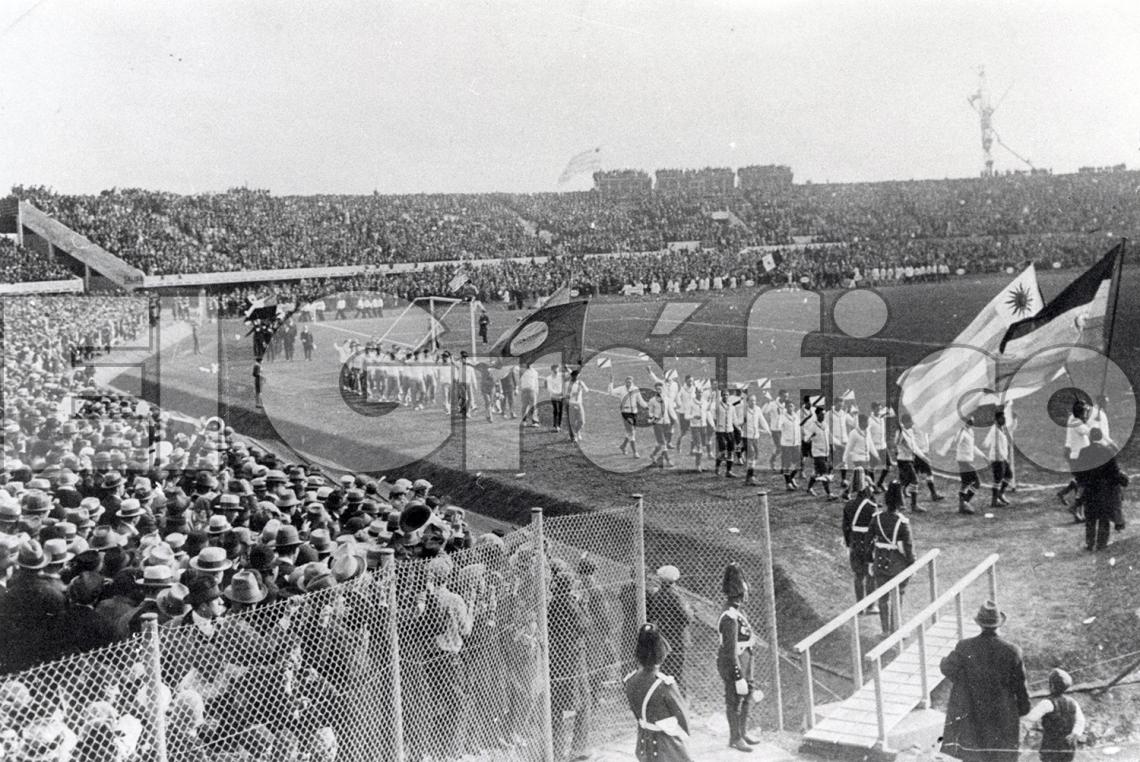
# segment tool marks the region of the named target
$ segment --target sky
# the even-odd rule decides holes
[[[355,2],[279,0],[0,0],[0,189],[17,183],[49,185],[62,192],[92,192],[111,187],[142,187],[188,193],[247,186],[280,194],[461,192],[582,190],[592,185],[587,175],[559,187],[557,178],[571,156],[598,146],[606,169],[788,164],[799,182],[836,182],[976,176],[982,165],[978,118],[967,102],[984,64],[1000,136],[1037,167],[1068,173],[1084,165],[1140,164],[1140,3],[1079,0],[772,0],[651,0],[360,0]],[[1026,167],[995,145],[998,170]]]

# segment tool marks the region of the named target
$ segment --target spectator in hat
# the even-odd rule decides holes
[[[298,554],[302,542],[296,527],[285,525],[278,529],[274,545],[277,556],[277,583],[279,587],[283,587],[285,581],[293,571],[297,564]]]
[[[110,623],[96,613],[95,606],[104,592],[106,581],[102,576],[94,572],[87,571],[79,574],[67,585],[67,605],[58,623],[55,645],[59,657],[83,652],[107,645],[116,639],[115,631]]]
[[[17,567],[9,582],[7,592],[0,600],[0,672],[14,672],[26,669],[52,656],[50,639],[42,637],[43,632],[52,632],[66,607],[65,595],[59,587],[39,574],[48,564],[43,548],[36,540],[27,540],[20,545],[17,556]]]
[[[1073,762],[1076,746],[1085,731],[1086,719],[1079,703],[1065,693],[1072,687],[1072,678],[1064,669],[1054,668],[1048,676],[1049,695],[1038,702],[1023,721],[1030,728],[1039,723],[1042,735],[1038,753],[1043,762]]]
[[[247,569],[236,572],[229,584],[223,591],[223,595],[229,602],[229,612],[234,613],[251,610],[264,602],[268,596],[268,592],[263,583],[259,572]]]
[[[694,618],[691,607],[681,595],[676,586],[680,573],[677,567],[672,565],[666,565],[657,569],[656,575],[660,583],[659,588],[649,596],[647,602],[647,619],[656,625],[661,635],[669,643],[669,652],[660,666],[663,673],[675,677],[679,686],[683,683],[685,656],[689,639],[689,631]]]
[[[620,615],[615,609],[615,603],[610,592],[604,588],[597,578],[597,562],[584,553],[578,563],[577,570],[579,585],[579,597],[587,619],[586,644],[588,679],[588,699],[593,707],[597,707],[600,702],[605,681],[613,677],[612,672],[619,661],[616,645],[620,625]]]
[[[639,762],[691,762],[685,743],[689,729],[685,703],[674,678],[660,669],[670,651],[670,644],[654,623],[645,623],[638,631],[635,656],[640,669],[623,678],[625,694],[631,710],[638,721],[638,730],[635,754]]]
[[[566,738],[563,723],[564,711],[573,711],[575,715],[570,753],[573,759],[586,759],[591,722],[591,711],[585,651],[589,620],[585,611],[572,592],[575,580],[573,572],[567,567],[563,570],[554,570],[551,577],[551,590],[548,612],[548,621],[550,644],[550,687],[553,716],[554,751],[555,759],[563,759]]]
[[[223,548],[210,546],[202,549],[190,562],[190,569],[198,576],[206,576],[213,579],[215,585],[220,587],[223,583],[226,573],[234,566]]]
[[[96,613],[109,629],[114,631],[120,620],[141,603],[144,597],[136,581],[136,570],[128,567],[117,570],[104,590],[103,596],[95,608]]]
[[[974,619],[981,629],[980,635],[959,641],[952,653],[941,660],[941,673],[952,682],[942,740],[942,751],[966,762],[1017,762],[1019,755],[1019,718],[1031,711],[1020,647],[1002,639],[997,632],[1007,619],[993,601],[985,601]]]

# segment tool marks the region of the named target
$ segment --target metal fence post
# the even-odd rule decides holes
[[[647,578],[645,544],[644,500],[642,494],[633,494],[636,503],[635,542],[635,569],[636,607],[637,621],[639,625],[647,621]]]
[[[401,762],[405,759],[404,732],[402,704],[403,696],[402,691],[401,664],[399,636],[399,615],[397,599],[394,549],[385,547],[381,552],[381,560],[380,573],[384,575],[385,599],[388,609],[388,622],[387,631],[391,675],[392,707],[392,733],[391,740],[395,762]]]
[[[149,613],[142,616],[142,630],[145,635],[149,691],[152,698],[151,707],[152,711],[151,724],[153,739],[154,758],[156,762],[168,762],[166,740],[165,717],[167,707],[162,700],[161,645],[158,627],[157,614]]]
[[[549,573],[546,555],[542,507],[533,507],[531,511],[531,524],[534,530],[536,551],[535,556],[537,587],[537,632],[539,643],[539,674],[542,687],[541,709],[543,740],[543,760],[550,762],[554,761],[552,696],[550,673],[550,646],[548,626],[548,607]]]
[[[764,604],[767,609],[767,635],[773,670],[772,681],[778,730],[784,731],[783,703],[780,670],[780,657],[776,616],[776,606],[768,493],[762,490],[759,494],[761,511],[760,528],[761,532],[760,545],[764,555],[764,569],[762,575],[762,581],[764,596]]]
[[[996,603],[998,599],[996,569],[996,563],[990,565],[988,572],[990,599]]]

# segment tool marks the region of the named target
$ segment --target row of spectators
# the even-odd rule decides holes
[[[1041,269],[1082,266],[1098,258],[1114,242],[1099,233],[1043,236],[1015,236],[999,239],[969,238],[856,243],[782,248],[776,252],[777,264],[774,270],[765,269],[762,250],[680,250],[616,256],[558,256],[542,261],[480,263],[478,267],[463,265],[426,266],[403,274],[378,269],[351,278],[315,279],[259,285],[245,284],[212,288],[212,312],[234,317],[242,313],[252,299],[273,296],[284,302],[303,302],[340,292],[365,291],[394,295],[406,300],[433,295],[453,295],[448,284],[460,272],[470,276],[472,295],[485,303],[505,303],[521,308],[569,283],[581,293],[589,296],[737,288],[790,282],[811,287],[826,288],[846,287],[855,280],[862,285],[889,285],[958,277],[958,271],[972,275],[1003,271],[1035,261]]]
[[[74,277],[72,273],[52,258],[44,256],[19,244],[9,236],[0,236],[0,283],[9,283],[35,281],[60,280]]]
[[[1101,231],[1125,234],[1140,228],[1137,200],[1140,173],[1123,170],[1097,173],[1012,175],[987,178],[844,184],[805,184],[745,190],[694,192],[663,191],[623,199],[600,193],[275,197],[264,191],[243,190],[187,196],[135,189],[106,191],[94,196],[61,195],[42,187],[14,187],[13,192],[149,274],[335,265],[350,262],[365,264],[516,257],[553,253],[576,254],[662,250],[675,241],[698,241],[701,247],[727,251],[763,244],[788,244],[803,238],[856,245],[877,241],[895,263],[894,250],[927,243],[946,249],[982,237],[1044,237]]]

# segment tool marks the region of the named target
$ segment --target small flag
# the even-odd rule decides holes
[[[612,367],[612,360],[607,357],[602,357],[597,360],[597,366],[603,369]]]
[[[781,252],[768,252],[761,256],[760,262],[766,272],[770,272],[776,269],[782,262],[783,258]]]
[[[600,170],[601,166],[600,147],[577,154],[572,157],[558,179],[558,184],[562,185],[579,175]]]
[[[650,361],[650,359],[651,359],[649,355],[644,353],[639,353],[638,356],[639,360],[646,362]]]
[[[826,397],[823,395],[814,395],[809,397],[809,405],[812,407],[823,407],[825,403]]]
[[[450,293],[454,293],[461,287],[469,281],[469,276],[465,273],[459,273],[450,280],[448,284],[448,289]]]
[[[766,391],[771,389],[771,379],[766,377],[758,379],[754,382],[756,386],[758,391]]]
[[[568,285],[564,285],[554,292],[542,302],[541,306],[546,307],[551,307],[568,303],[571,297],[571,291]]]
[[[855,394],[853,390],[847,389],[841,397],[841,401],[846,402],[855,400]]]

